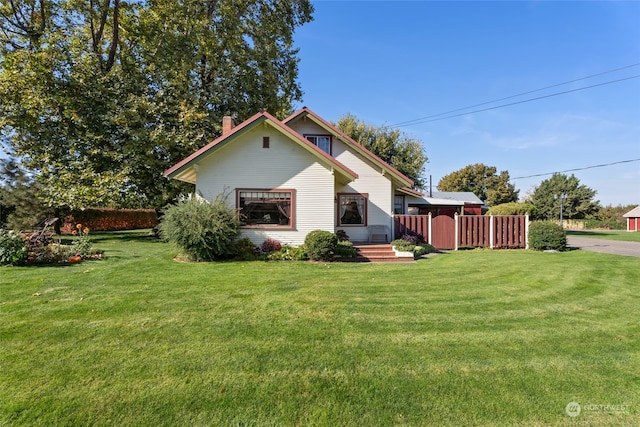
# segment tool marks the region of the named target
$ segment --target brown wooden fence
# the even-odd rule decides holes
[[[528,216],[480,216],[473,215],[449,217],[444,215],[433,217],[429,215],[394,215],[394,235],[396,239],[401,237],[405,234],[417,233],[422,235],[428,243],[439,249],[456,249],[464,247],[517,248],[527,248],[528,228],[529,221]]]

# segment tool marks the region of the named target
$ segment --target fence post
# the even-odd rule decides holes
[[[489,218],[490,218],[489,229],[489,240],[490,248],[493,249],[494,247],[494,219],[493,215],[490,215]]]
[[[525,214],[525,249],[529,249],[528,235],[529,235],[529,213]]]
[[[458,216],[459,216],[457,212],[454,214],[455,234],[455,246],[454,250],[458,251],[458,244],[459,234],[458,227],[459,223]]]
[[[428,214],[428,244],[432,245],[432,214],[430,211]]]

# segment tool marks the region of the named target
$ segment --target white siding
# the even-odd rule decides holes
[[[394,190],[390,179],[384,176],[381,168],[375,168],[374,164],[352,150],[344,143],[334,136],[332,142],[332,155],[340,162],[357,173],[359,178],[347,185],[336,187],[336,193],[365,193],[369,195],[367,224],[372,225],[387,225],[393,231],[393,220]],[[327,132],[311,121],[306,121],[302,119],[294,122],[291,127],[301,134],[326,134]],[[335,229],[344,229],[351,241],[368,241],[368,235],[366,227],[360,226],[342,226]],[[336,217],[333,222],[338,222]],[[390,241],[393,236],[389,236]]]
[[[314,156],[279,132],[265,125],[252,130],[199,162],[196,191],[210,201],[223,192],[229,193],[228,204],[235,207],[235,192],[236,188],[289,189],[296,189],[295,210],[295,229],[242,229],[242,235],[249,238],[256,244],[260,244],[268,237],[279,240],[283,244],[301,245],[309,232],[316,229],[321,229],[333,232],[335,228],[334,176],[327,168],[319,163]],[[263,148],[263,136],[270,136],[270,148]]]

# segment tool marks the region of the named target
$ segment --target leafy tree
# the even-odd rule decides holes
[[[567,198],[562,200],[564,218],[578,219],[582,219],[594,214],[599,211],[599,202],[593,200],[595,196],[596,191],[580,183],[579,179],[573,175],[569,176],[555,172],[550,179],[542,181],[540,185],[535,188],[531,196],[531,202],[537,207],[540,218],[548,220],[552,220],[559,219],[560,211],[560,195],[566,194]]]
[[[21,230],[32,229],[54,215],[53,211],[42,203],[39,196],[41,192],[39,184],[34,179],[32,175],[20,167],[14,158],[0,159],[0,228],[6,225],[8,229]]]
[[[122,1],[14,0],[0,5],[0,138],[7,140],[19,158],[38,175],[48,204],[62,204],[77,208],[92,205],[130,207],[142,205],[160,207],[184,189],[179,182],[162,179],[162,171],[219,135],[222,117],[232,112],[239,121],[265,108],[282,118],[289,113],[293,102],[301,99],[302,93],[297,81],[298,67],[297,49],[293,48],[293,33],[298,26],[310,21],[313,8],[309,0],[185,0],[179,3],[171,0]]]
[[[466,166],[443,177],[439,182],[437,186],[438,190],[442,191],[465,192],[472,192],[489,206],[492,206],[517,201],[519,192],[509,181],[510,180],[508,171],[501,171],[499,175],[495,166],[487,166],[481,163]]]
[[[414,181],[414,188],[419,189],[425,188],[426,182],[424,175],[425,165],[428,161],[423,145],[419,140],[413,139],[398,130],[385,127],[377,127],[373,125],[368,125],[351,114],[347,114],[336,122],[337,128],[362,145],[403,174]]]

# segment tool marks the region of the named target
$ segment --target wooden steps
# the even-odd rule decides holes
[[[356,257],[350,260],[352,262],[414,262],[414,258],[410,257],[397,257],[391,245],[389,244],[353,244],[357,251]]]

